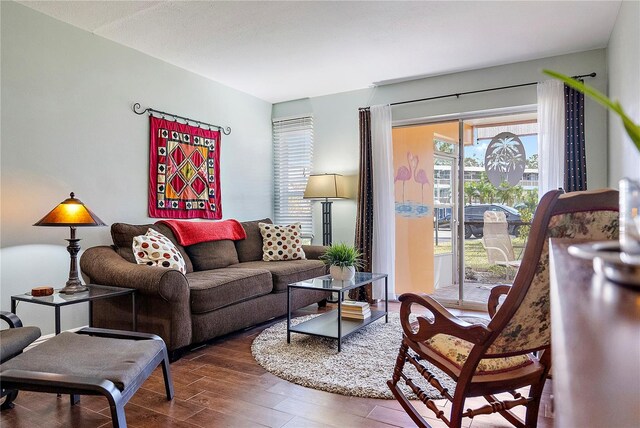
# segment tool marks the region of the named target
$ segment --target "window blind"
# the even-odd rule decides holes
[[[313,117],[305,117],[293,118],[273,121],[274,173],[274,220],[276,224],[289,224],[297,222],[301,222],[303,237],[311,237],[313,232],[311,200],[302,199],[309,175],[312,169],[313,149]]]

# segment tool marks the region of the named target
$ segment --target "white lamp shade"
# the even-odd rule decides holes
[[[348,198],[344,179],[343,175],[330,173],[332,174],[324,174],[310,175],[307,184],[304,194],[304,199],[335,199]]]

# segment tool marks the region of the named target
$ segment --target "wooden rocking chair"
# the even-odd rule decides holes
[[[416,424],[421,427],[430,426],[404,395],[398,384],[402,379],[422,402],[450,427],[460,427],[463,418],[498,412],[515,427],[535,427],[543,387],[551,366],[548,243],[550,237],[584,240],[616,239],[618,224],[618,192],[611,189],[591,192],[575,192],[563,195],[561,191],[553,191],[544,195],[536,211],[521,265],[511,286],[498,286],[492,289],[487,308],[492,319],[486,323],[470,323],[454,316],[432,298],[409,293],[401,295],[401,321],[404,333],[392,379],[387,382],[395,397]],[[419,373],[446,398],[452,402],[449,419],[402,370],[407,362],[416,367]],[[448,391],[423,363],[432,364],[448,374],[456,383],[455,391]],[[483,396],[490,403],[475,409],[464,410],[465,398]],[[431,319],[421,315],[412,323],[409,318],[413,304],[425,307],[431,314]],[[510,409],[519,405],[526,406],[525,422],[517,417]],[[514,397],[500,401],[495,394],[508,392]],[[528,396],[522,395],[515,390],[530,385]],[[508,294],[497,311],[499,297]]]

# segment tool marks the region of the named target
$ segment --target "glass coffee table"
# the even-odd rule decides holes
[[[346,281],[335,280],[329,275],[319,277],[289,284],[287,290],[287,343],[290,343],[291,332],[299,333],[337,339],[338,343],[338,352],[341,352],[341,340],[363,327],[383,317],[388,323],[388,274],[357,272],[352,280]],[[351,319],[342,319],[342,302],[346,292],[378,280],[384,279],[385,288],[384,311],[371,309],[371,316],[363,320]],[[329,293],[338,293],[338,305],[337,309],[324,313],[307,321],[298,324],[294,326],[291,325],[291,299],[292,289],[296,289],[316,291],[325,291]]]

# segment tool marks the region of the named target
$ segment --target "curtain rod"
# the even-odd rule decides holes
[[[398,102],[390,103],[391,106],[420,102],[433,100],[445,98],[454,97],[458,98],[462,95],[474,94],[487,92],[522,87],[529,86],[538,84],[540,82],[528,82],[530,83],[525,83],[491,88],[457,93],[453,93],[445,95],[436,96],[424,98]],[[580,79],[588,77],[595,77],[597,73],[593,72],[592,73],[580,75],[570,76],[574,79]],[[369,107],[363,107],[359,110],[364,110],[369,109]]]
[[[143,110],[142,111],[140,103],[135,103],[132,108],[133,112],[138,115],[142,115],[146,113],[150,115],[153,113],[163,116],[170,116],[176,119],[181,119],[185,121],[187,125],[191,122],[199,125],[197,126],[204,125],[210,127],[216,128],[220,131],[225,135],[230,135],[231,131],[230,127],[223,128],[222,126],[216,125],[201,121],[192,119],[174,114],[161,111],[152,108],[148,108]],[[140,111],[137,110],[140,109]]]

